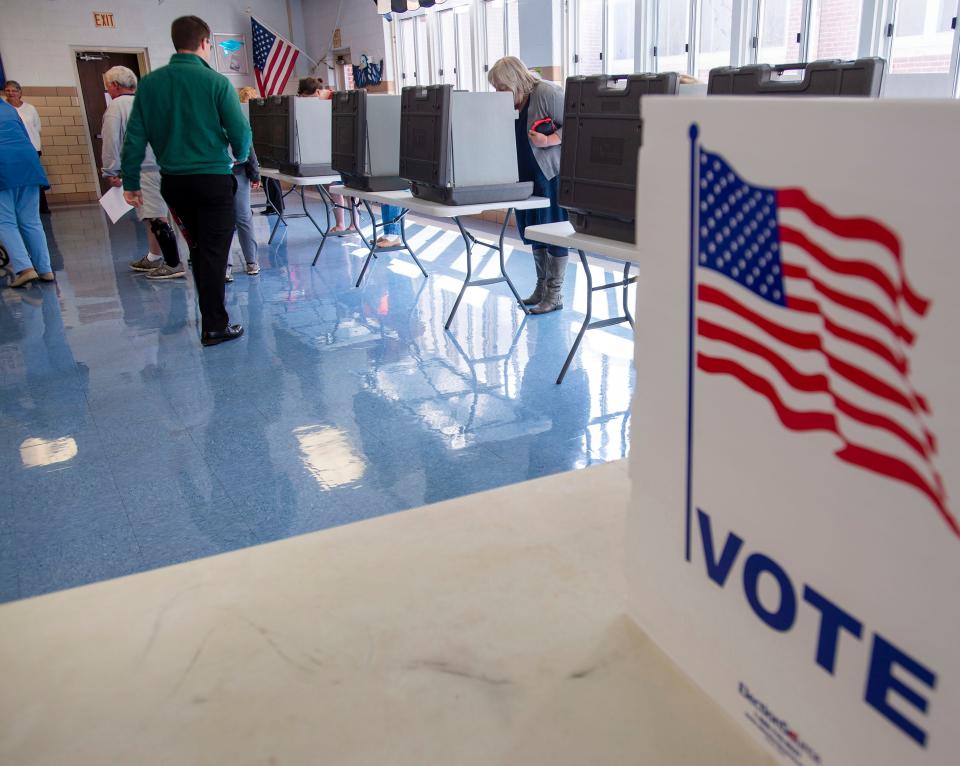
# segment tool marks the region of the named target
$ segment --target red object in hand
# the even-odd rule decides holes
[[[555,133],[557,129],[556,126],[551,118],[547,117],[536,121],[531,125],[531,130],[546,135],[551,135]]]

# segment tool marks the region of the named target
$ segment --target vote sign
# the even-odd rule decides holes
[[[958,346],[960,261],[956,240],[959,114],[955,103],[810,99],[678,99],[649,97],[643,103],[644,141],[639,163],[637,240],[643,262],[638,290],[628,569],[631,614],[668,654],[784,764],[952,764],[960,747],[960,522],[960,350]]]

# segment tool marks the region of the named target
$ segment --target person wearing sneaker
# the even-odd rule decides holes
[[[260,168],[256,153],[252,144],[248,156],[245,162],[234,162],[233,172],[237,182],[237,191],[234,197],[234,208],[236,219],[236,230],[245,263],[245,270],[248,275],[257,275],[260,270],[257,258],[257,244],[253,229],[253,219],[251,207],[251,191],[261,188]],[[232,281],[232,252],[231,262],[227,270],[227,282]],[[240,97],[241,104],[250,98],[241,88]]]
[[[497,61],[488,72],[488,81],[498,91],[511,93],[520,115],[516,122],[516,137],[519,180],[534,182],[534,195],[548,198],[551,206],[541,209],[516,211],[516,220],[523,243],[532,246],[538,281],[533,293],[522,302],[531,307],[530,314],[542,314],[562,309],[562,290],[568,258],[568,248],[549,246],[527,240],[523,235],[527,226],[568,220],[567,211],[559,206],[559,178],[564,100],[564,91],[559,86],[541,79],[539,75],[531,71],[517,57],[507,56]]]
[[[152,150],[148,145],[141,168],[141,186],[145,203],[136,209],[137,218],[146,225],[149,252],[146,256],[129,264],[132,270],[145,273],[151,278],[184,278],[185,271],[180,259],[175,233],[168,220],[169,211],[160,193],[159,167]],[[102,173],[112,186],[121,187],[121,152],[138,82],[136,74],[126,66],[114,66],[103,75],[105,89],[112,99],[102,119]]]
[[[15,276],[9,287],[20,288],[39,280],[50,282],[54,281],[46,237],[40,219],[39,200],[40,188],[48,183],[47,179],[29,136],[16,110],[5,101],[0,100],[0,240],[10,259]]]
[[[124,198],[136,208],[144,204],[140,170],[148,143],[153,148],[161,171],[161,195],[181,224],[189,247],[201,318],[201,344],[208,347],[239,338],[243,333],[242,325],[230,323],[224,299],[226,267],[236,222],[234,200],[238,182],[233,172],[234,159],[246,162],[252,139],[250,124],[242,112],[236,91],[226,77],[214,71],[208,62],[212,48],[212,34],[208,24],[197,16],[182,16],[172,23],[171,36],[175,53],[168,64],[142,78],[127,127],[121,162]]]

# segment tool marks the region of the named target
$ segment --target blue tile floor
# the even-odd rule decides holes
[[[56,284],[0,290],[0,465],[5,481],[0,496],[0,602],[22,598],[271,541],[626,456],[633,374],[631,332],[624,326],[590,332],[563,385],[553,383],[583,316],[585,286],[579,264],[571,259],[565,291],[566,311],[524,320],[503,284],[469,289],[449,334],[442,329],[467,265],[459,234],[421,220],[408,225],[409,240],[432,275],[425,280],[405,256],[379,258],[361,290],[353,287],[365,253],[357,237],[329,240],[315,269],[310,266],[318,240],[308,221],[293,220],[284,238],[259,248],[263,272],[254,278],[240,273],[227,289],[230,316],[247,328],[242,340],[202,350],[193,285],[182,280],[153,282],[129,270],[128,263],[147,251],[142,227],[127,218],[111,227],[97,206],[59,209],[45,222],[57,276]],[[533,281],[532,257],[516,243],[507,267],[523,292]],[[595,279],[617,280],[614,264],[595,268]],[[258,217],[259,238],[265,243],[267,219]],[[481,255],[484,273],[495,267],[494,259]],[[596,315],[608,308],[605,294]]]

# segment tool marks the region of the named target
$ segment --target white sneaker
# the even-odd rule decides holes
[[[258,275],[260,272],[260,267],[258,263],[247,263],[246,266],[246,274],[250,276]]]
[[[234,281],[232,270],[232,266],[228,265],[225,274],[225,282],[230,283]]]

